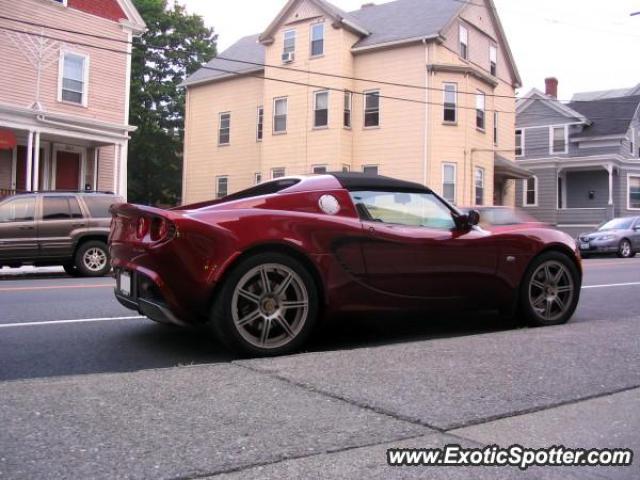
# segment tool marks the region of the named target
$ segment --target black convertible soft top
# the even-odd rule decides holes
[[[334,176],[343,187],[350,191],[385,191],[415,193],[432,193],[431,189],[425,186],[420,184],[383,176],[356,172],[331,172],[328,174]]]

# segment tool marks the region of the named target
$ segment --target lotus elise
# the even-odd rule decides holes
[[[301,348],[318,322],[337,313],[490,309],[509,316],[517,315],[533,326],[567,323],[577,307],[582,281],[581,260],[573,239],[562,232],[537,225],[515,230],[491,232],[481,229],[477,210],[464,214],[424,185],[356,172],[280,178],[216,200],[166,210],[129,204],[113,205],[109,248],[116,277],[115,296],[121,304],[157,322],[181,325],[207,324],[224,344],[246,355],[277,355]]]

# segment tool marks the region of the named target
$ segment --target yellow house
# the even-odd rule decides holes
[[[368,4],[353,12],[345,12],[323,0],[290,0],[262,34],[243,38],[183,82],[187,90],[183,190],[183,202],[194,202],[219,197],[280,176],[346,170],[377,173],[426,184],[458,205],[514,204],[514,178],[522,178],[524,172],[514,165],[515,133],[515,90],[522,84],[492,0],[465,2],[450,0],[399,0],[378,5]]]

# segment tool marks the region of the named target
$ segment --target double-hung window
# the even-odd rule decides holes
[[[262,173],[260,172],[256,172],[254,175],[254,183],[257,185],[261,183],[262,181]]]
[[[490,71],[491,75],[496,76],[497,72],[497,47],[493,45],[492,44],[489,48],[489,49]]]
[[[484,205],[485,176],[485,172],[483,168],[479,167],[476,167],[474,181],[475,179],[475,205],[481,206]]]
[[[376,127],[380,125],[380,92],[377,90],[373,91],[364,92],[364,127]]]
[[[320,56],[324,54],[324,23],[320,23],[312,25],[311,30],[311,46],[310,48],[312,57],[316,56]]]
[[[313,170],[312,170],[314,174],[326,174],[327,172],[327,166],[325,165],[316,165],[318,166],[313,166]]]
[[[454,83],[446,83],[443,85],[444,97],[444,106],[443,121],[447,123],[455,123],[457,120],[457,85]]]
[[[219,176],[216,180],[216,198],[222,198],[228,195],[228,177],[226,176]]]
[[[257,119],[256,140],[258,141],[262,141],[263,137],[264,117],[264,108],[261,106],[257,108]]]
[[[347,128],[351,128],[352,124],[352,104],[353,94],[349,91],[344,92],[344,107],[343,126]]]
[[[222,146],[231,144],[230,143],[231,114],[230,112],[224,112],[219,114],[219,131],[218,144]]]
[[[285,176],[285,168],[283,167],[276,167],[271,170],[271,175],[272,179],[275,179],[280,178]]]
[[[567,126],[562,126],[558,127],[551,127],[550,136],[550,148],[551,146],[550,154],[560,154],[567,153],[567,137],[568,131]]]
[[[498,146],[498,139],[499,119],[499,113],[496,111],[494,111],[493,120],[493,138],[494,146]]]
[[[448,163],[443,163],[443,183],[442,187],[443,197],[450,202],[455,203],[456,191],[456,164]]]
[[[459,46],[460,52],[459,50],[460,56],[464,59],[468,59],[468,32],[467,28],[460,24],[459,29]]]
[[[532,176],[528,178],[523,181],[523,205],[528,207],[537,205],[537,177]]]
[[[524,155],[524,130],[520,129],[515,130],[515,155],[516,157],[520,157]]]
[[[476,126],[478,129],[485,130],[485,94],[479,90],[476,94]]]
[[[273,133],[286,133],[287,129],[288,98],[278,98],[274,99],[273,118]]]
[[[84,55],[66,52],[61,53],[60,85],[59,100],[62,101],[80,105],[87,106],[87,89],[88,79],[89,57]]]
[[[329,98],[329,92],[327,91],[314,92],[314,122],[313,124],[314,128],[320,128],[328,126]]]
[[[296,30],[288,30],[284,32],[283,54],[295,53],[296,34]]]
[[[628,209],[640,209],[640,175],[628,175]]]
[[[376,165],[367,165],[363,166],[363,172],[364,174],[373,175],[378,175],[378,166]]]

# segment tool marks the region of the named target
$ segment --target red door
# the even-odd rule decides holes
[[[77,153],[58,151],[56,158],[56,190],[78,190],[80,171],[80,155]]]

